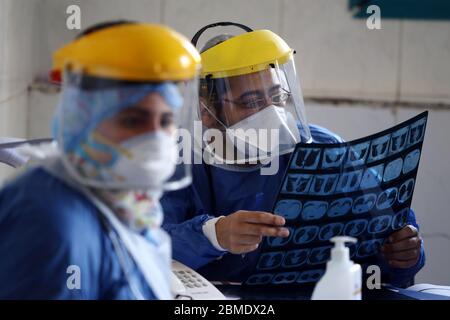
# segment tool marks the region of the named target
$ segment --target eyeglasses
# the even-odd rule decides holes
[[[261,109],[266,107],[271,104],[278,106],[282,105],[288,100],[292,93],[283,88],[280,89],[283,90],[267,98],[263,98],[238,100],[223,99],[224,101],[239,105],[247,109]]]

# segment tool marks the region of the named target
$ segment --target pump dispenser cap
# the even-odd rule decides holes
[[[331,261],[350,261],[350,257],[349,250],[345,245],[346,242],[356,243],[357,239],[352,237],[344,236],[337,236],[332,238],[329,240],[335,244],[335,245],[333,249],[331,251]]]

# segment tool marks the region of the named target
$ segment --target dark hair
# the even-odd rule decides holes
[[[107,21],[98,23],[91,26],[87,28],[77,35],[75,39],[78,39],[82,37],[90,34],[110,27],[129,24],[134,24],[138,23],[138,22],[131,20],[114,20],[110,21]]]

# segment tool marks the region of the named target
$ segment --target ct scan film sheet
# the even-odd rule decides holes
[[[357,244],[349,245],[352,260],[362,264],[369,259],[374,257],[388,235],[406,225],[411,203],[426,127],[428,111],[391,128],[373,135],[350,142],[335,144],[298,144],[293,153],[276,201],[273,212],[284,217],[291,234],[288,238],[274,237],[265,238],[261,248],[261,253],[255,271],[246,281],[245,285],[284,285],[310,283],[316,282],[323,275],[332,245],[329,239],[338,235],[347,235],[358,239]]]

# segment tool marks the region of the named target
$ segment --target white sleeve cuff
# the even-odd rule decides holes
[[[202,229],[202,230],[204,234],[214,247],[216,249],[220,251],[227,251],[226,249],[222,248],[219,244],[217,239],[216,230],[215,226],[218,220],[225,216],[221,216],[219,217],[213,218],[208,220],[203,224]]]

